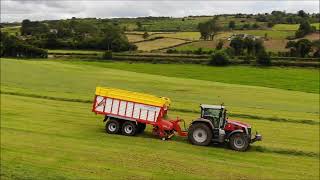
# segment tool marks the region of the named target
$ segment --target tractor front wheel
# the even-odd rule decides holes
[[[229,140],[229,144],[231,148],[232,149],[238,151],[246,151],[248,149],[249,145],[248,139],[246,137],[243,133],[238,133],[231,135],[231,136]]]
[[[210,144],[213,136],[212,131],[206,124],[202,123],[195,123],[190,126],[188,132],[188,139],[191,143],[195,145],[206,146]]]

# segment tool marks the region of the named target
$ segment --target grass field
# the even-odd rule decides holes
[[[163,39],[159,39],[148,41],[147,41],[136,43],[134,44],[138,46],[138,50],[147,51],[155,50],[172,46],[180,44],[187,42],[188,41],[183,40],[167,38],[161,38]]]
[[[21,34],[20,33],[20,27],[22,26],[9,26],[11,27],[7,27],[1,28],[1,32],[6,32],[11,35]]]
[[[299,24],[277,24],[272,27],[273,30],[282,31],[295,31],[299,28]],[[311,26],[315,26],[318,31],[320,27],[320,23],[312,23]]]
[[[108,63],[76,62],[1,59],[1,179],[162,179],[211,179],[219,174],[228,179],[319,179],[319,94],[253,86],[230,84],[232,77],[247,75],[247,81],[257,81],[261,69],[241,67],[237,69],[220,68],[206,69],[201,66],[180,65],[187,71],[182,73],[178,66],[169,67],[164,65],[146,65],[144,71],[141,64]],[[244,153],[235,152],[222,147],[201,147],[189,145],[184,138],[176,137],[171,141],[164,142],[152,136],[149,128],[144,134],[134,137],[128,137],[104,134],[102,116],[95,116],[91,111],[91,104],[86,100],[92,100],[95,86],[109,86],[170,97],[173,102],[171,117],[180,116],[188,122],[199,115],[191,111],[197,110],[200,103],[219,104],[222,100],[229,107],[232,119],[238,119],[249,123],[265,137],[263,141],[253,145],[249,151]],[[270,68],[265,70],[277,86],[289,86],[295,82],[297,86],[308,86],[314,88],[318,82],[315,76],[318,72],[311,69],[293,69]],[[227,83],[213,82],[212,76],[224,74],[230,76]],[[254,115],[271,118],[260,119],[240,117],[241,114]],[[286,118],[291,121],[281,122],[279,118]],[[312,120],[312,124],[297,120]],[[265,84],[266,80],[256,84],[261,86]],[[195,74],[207,71],[208,74]],[[203,76],[211,78],[203,80]]]
[[[150,38],[157,37],[164,37],[175,38],[179,38],[189,40],[199,40],[200,38],[200,33],[198,32],[177,32],[173,33],[154,34],[150,36]]]
[[[48,50],[48,53],[58,53],[56,54],[63,53],[69,53],[84,54],[98,54],[104,52],[101,50],[69,50],[57,49],[55,50],[52,49]]]

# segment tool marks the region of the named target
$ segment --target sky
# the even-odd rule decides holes
[[[116,1],[108,0],[93,0],[89,1],[81,0],[73,0],[69,1],[61,0],[1,0],[1,22],[20,22],[24,19],[37,20],[44,20],[65,19],[75,17],[83,18],[90,17],[102,18],[125,17],[159,16],[181,17],[192,15],[211,15],[220,14],[243,13],[269,13],[274,10],[277,10],[289,12],[296,12],[301,9],[309,13],[319,13],[319,1],[297,1],[299,0],[291,1],[280,0],[276,1],[250,0],[242,1],[238,0],[236,1],[200,0],[187,1],[183,0],[179,0],[169,1],[165,0],[151,1],[140,0],[130,1],[120,0]]]

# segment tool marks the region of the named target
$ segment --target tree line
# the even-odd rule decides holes
[[[47,50],[42,49],[28,44],[14,36],[11,36],[6,33],[1,32],[0,54],[1,57],[18,57],[37,58],[47,58],[48,55]]]
[[[93,23],[89,20],[79,20],[75,19],[67,20],[53,21],[45,22],[31,21],[26,19],[22,21],[21,31],[21,35],[25,37],[27,43],[40,48],[53,49],[57,49],[61,48],[68,49],[86,49],[111,50],[117,52],[121,51],[136,50],[137,48],[134,44],[130,43],[125,35],[124,31],[118,24],[110,22],[98,25]]]

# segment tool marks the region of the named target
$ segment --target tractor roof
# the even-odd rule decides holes
[[[221,105],[215,105],[201,104],[200,107],[203,108],[217,109],[224,109],[225,107]]]

